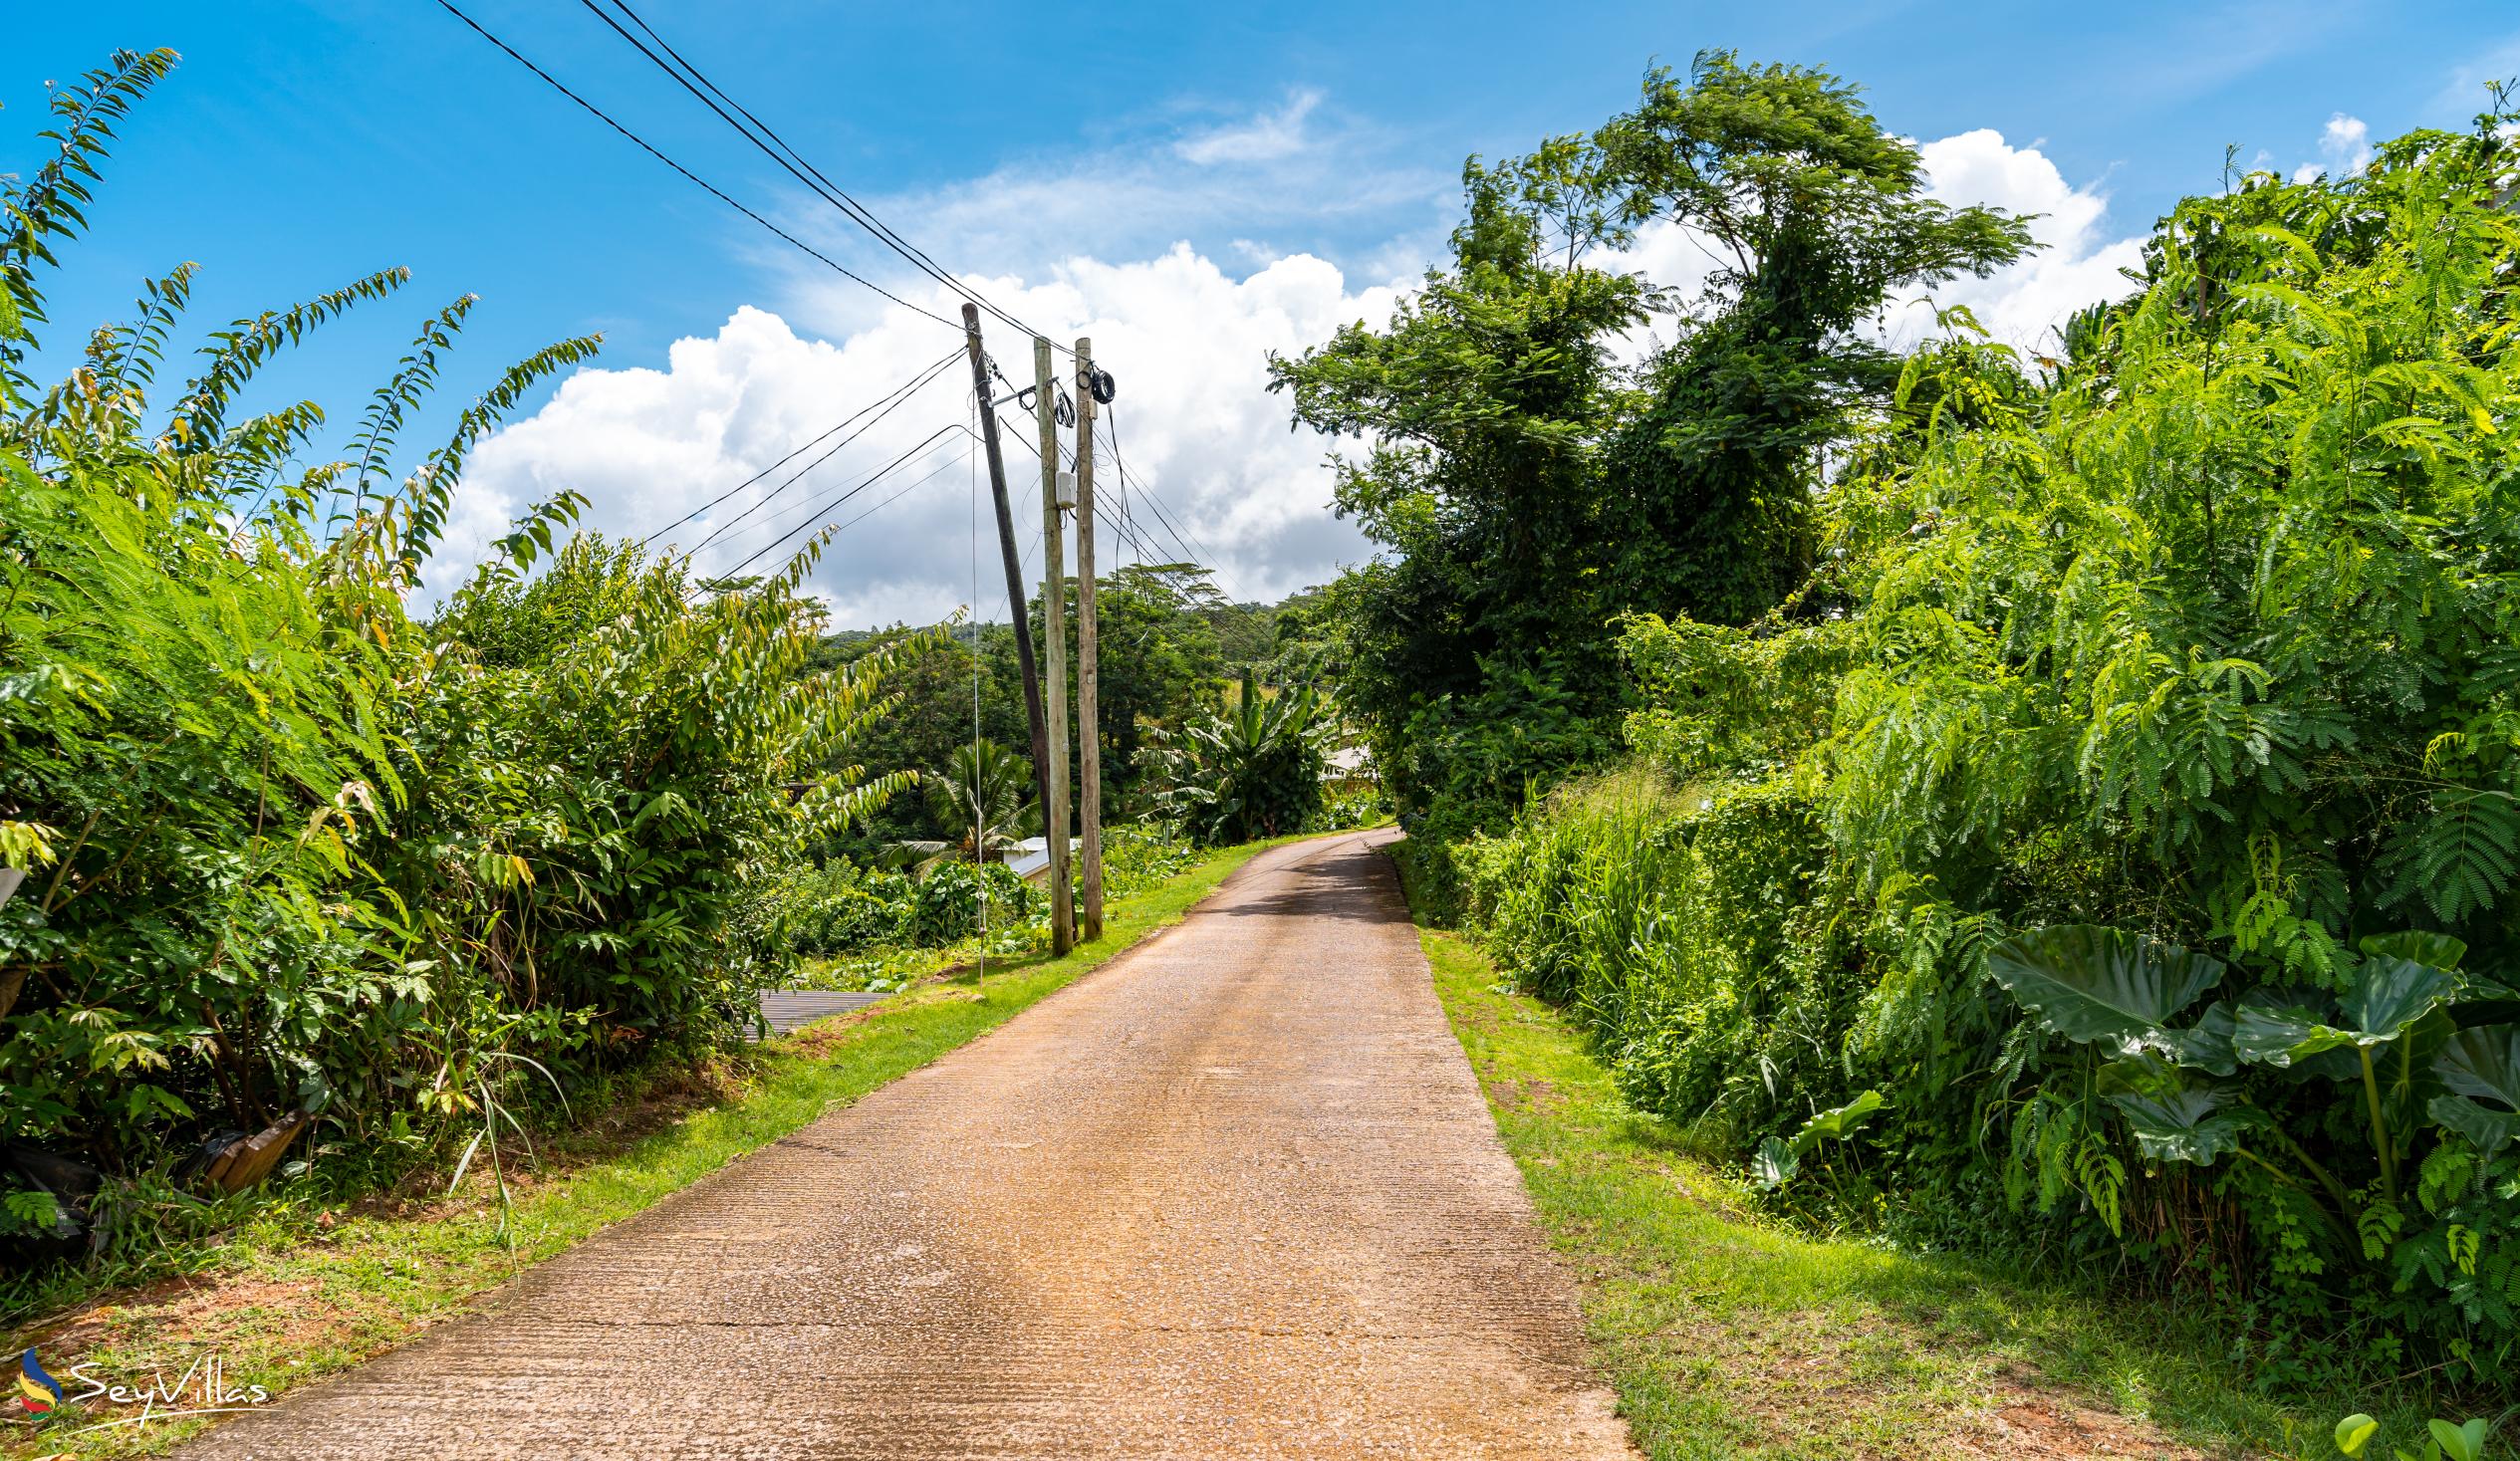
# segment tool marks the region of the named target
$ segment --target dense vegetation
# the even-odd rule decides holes
[[[2391,142],[2363,174],[2295,182],[2256,173],[2161,220],[2128,299],[2074,320],[2055,355],[2023,359],[1951,312],[1938,339],[1894,360],[1854,329],[1886,296],[2017,255],[2018,224],[1922,202],[1913,157],[1829,77],[1704,57],[1686,85],[1656,72],[1638,112],[1496,169],[1472,164],[1457,262],[1381,332],[1358,328],[1280,370],[1304,421],[1378,433],[1373,455],[1346,468],[1342,499],[1389,551],[1331,592],[1348,698],[1389,770],[1427,886],[1446,889],[1525,986],[1579,1009],[1630,1097],[1761,1172],[1790,1208],[1928,1245],[1988,1246],[2226,1302],[2254,1372],[2270,1383],[2500,1380],[2520,1350],[2520,491],[2512,457],[2520,172],[2504,119]],[[1692,224],[1737,263],[1679,321],[1679,345],[1627,371],[1614,338],[1658,298],[1645,282],[1585,266],[1585,249],[1652,216]]]
[[[53,248],[75,235],[113,125],[172,65],[169,53],[126,54],[56,99],[58,156],[10,194],[0,275],[0,854],[28,875],[0,918],[0,1128],[12,1145],[0,1182],[0,1239],[72,1235],[65,1198],[99,1221],[92,1243],[144,1243],[146,1224],[113,1220],[162,1187],[189,1146],[305,1111],[320,1115],[318,1143],[386,1167],[490,1119],[537,1071],[564,1086],[731,1037],[749,1017],[760,973],[725,932],[746,868],[778,846],[865,814],[905,778],[856,773],[850,750],[881,712],[884,655],[811,675],[818,613],[797,588],[809,556],[738,593],[697,590],[679,564],[582,539],[525,586],[579,506],[568,495],[536,509],[429,624],[405,609],[471,448],[538,381],[592,355],[594,340],[564,341],[508,371],[458,417],[451,438],[397,479],[389,466],[472,307],[467,297],[430,316],[335,460],[300,463],[326,418],[312,401],[248,413],[239,402],[275,354],[350,308],[390,299],[407,277],[397,269],[212,333],[178,391],[155,390],[192,279],[189,266],[149,286],[137,321],[98,331],[60,384],[39,389],[29,372]],[[127,1179],[99,1192],[81,1163]]]
[[[1622,680],[1605,622],[1623,611],[1651,611],[1735,624],[1757,618],[1799,585],[1817,544],[1805,479],[1862,405],[1888,396],[1898,363],[1850,329],[1892,295],[2005,263],[2028,247],[2024,224],[1981,208],[1952,209],[1927,199],[1914,149],[1881,131],[1843,84],[1809,70],[1746,66],[1718,53],[1701,59],[1689,80],[1650,73],[1638,106],[1590,136],[1557,137],[1531,156],[1465,170],[1467,215],[1452,235],[1453,267],[1431,273],[1384,331],[1352,326],[1324,347],[1274,366],[1300,421],[1330,432],[1370,432],[1376,448],[1341,468],[1337,501],[1386,552],[1331,591],[1343,636],[1341,697],[1365,726],[1403,818],[1435,843],[1508,817],[1530,781],[1605,762],[1617,753]],[[1602,252],[1655,226],[1698,230],[1725,258],[1702,300],[1676,299]],[[1638,369],[1619,365],[1624,337],[1650,317],[1677,329],[1677,342]]]
[[[1104,812],[1108,823],[1156,815],[1163,784],[1149,736],[1213,712],[1219,701],[1218,687],[1251,672],[1271,683],[1310,683],[1322,677],[1318,665],[1285,662],[1280,645],[1303,621],[1282,622],[1280,607],[1229,602],[1213,585],[1211,572],[1195,564],[1124,564],[1098,579],[1098,629]],[[957,755],[967,756],[975,734],[1006,749],[1030,745],[1013,629],[1003,622],[958,626],[948,634],[921,634],[904,626],[830,635],[819,662],[838,664],[888,650],[898,658],[885,683],[901,700],[895,712],[871,730],[858,754],[869,764],[946,772]],[[898,798],[877,812],[865,827],[837,838],[828,851],[862,862],[881,860],[888,844],[957,840],[960,818],[930,799]],[[1077,595],[1072,584],[1067,599],[1073,708]],[[1037,593],[1028,607],[1035,635],[1043,633],[1043,601]],[[1030,758],[1017,750],[1013,766],[1020,779],[1030,778]],[[1040,836],[1038,824],[1014,836]]]

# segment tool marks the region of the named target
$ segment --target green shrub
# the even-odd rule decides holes
[[[1193,865],[1198,859],[1198,850],[1184,840],[1169,835],[1161,825],[1137,824],[1106,828],[1103,841],[1106,897],[1126,896],[1164,881]]]
[[[918,947],[940,947],[977,934],[982,926],[984,898],[986,926],[997,928],[1020,922],[1047,906],[1046,894],[1001,862],[978,864],[960,861],[940,862],[910,888],[898,927],[900,941]]]

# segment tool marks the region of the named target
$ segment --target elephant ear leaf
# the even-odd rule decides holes
[[[2466,1137],[2489,1162],[2501,1149],[2520,1137],[2520,1113],[2498,1110],[2478,1101],[2457,1095],[2443,1095],[2432,1097],[2426,1108],[2435,1122]]]
[[[2220,1155],[2235,1149],[2254,1116],[2247,1109],[2225,1110],[2235,1097],[2231,1092],[2204,1084],[2154,1057],[2144,1056],[2112,1064],[2101,1072],[2099,1090],[2122,1112],[2144,1158],[2211,1165]]]
[[[2426,1426],[2443,1461],[2482,1461],[2488,1423],[2481,1419],[2472,1419],[2461,1425],[2454,1425],[2445,1420],[2433,1419]]]
[[[2226,968],[2220,961],[2104,924],[2055,925],[2015,935],[1988,952],[1988,972],[2048,1029],[2078,1043],[2111,1042],[2122,1046],[2142,1040],[2221,980]]]
[[[2360,941],[2359,948],[2365,955],[2392,957],[2444,970],[2456,970],[2466,951],[2464,942],[2448,935],[2429,931],[2405,930],[2368,936]]]
[[[2353,1032],[2335,1026],[2308,1007],[2247,1004],[2236,1014],[2234,1048],[2240,1060],[2284,1069],[2316,1056],[2356,1044]],[[2339,1080],[2359,1078],[2359,1063],[2331,1073]]]
[[[1788,1144],[1797,1156],[1813,1149],[1823,1139],[1844,1139],[1873,1114],[1888,1103],[1877,1091],[1867,1090],[1845,1105],[1816,1114],[1805,1123]]]
[[[1784,1140],[1771,1136],[1763,1141],[1752,1162],[1753,1171],[1759,1186],[1764,1189],[1773,1190],[1782,1186],[1793,1178],[1799,1169],[1800,1155]]]
[[[2433,1097],[2427,1108],[2436,1121],[2467,1136],[2489,1157],[2520,1136],[2520,1025],[2506,1024],[2455,1032],[2447,1038],[2433,1060],[2432,1070],[2451,1094]]]
[[[2354,987],[2340,998],[2340,1008],[2347,1025],[2357,1032],[2357,1044],[2381,1044],[2394,1039],[2446,999],[2458,981],[2448,969],[2386,954],[2367,956],[2356,971]]]
[[[2159,1051],[2180,1066],[2222,1076],[2235,1074],[2239,1062],[2235,1044],[2237,1029],[2237,1014],[2226,1001],[2213,1001],[2193,1026],[2182,1030],[2158,1030],[2143,1043],[2146,1048]]]
[[[2446,1088],[2457,1094],[2520,1110],[2520,1024],[2504,1024],[2455,1032],[2447,1039],[2434,1059],[2434,1069]]]
[[[2304,1005],[2279,1006],[2252,1001],[2237,1013],[2233,1046],[2239,1059],[2284,1069],[2339,1049],[2376,1047],[2395,1042],[2441,1007],[2457,984],[2456,976],[2441,968],[2386,954],[2368,955],[2356,970],[2354,986],[2340,998],[2333,1020]],[[2348,1066],[2328,1065],[2326,1073],[2342,1081],[2359,1076],[2360,1062]]]

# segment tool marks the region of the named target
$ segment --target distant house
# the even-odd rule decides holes
[[[1049,864],[1048,843],[1046,837],[1033,837],[1018,842],[1003,853],[1001,860],[1019,875],[1030,881],[1041,882],[1046,876]],[[1072,853],[1077,841],[1071,838]]]
[[[1360,744],[1340,748],[1327,756],[1323,777],[1325,786],[1336,792],[1354,792],[1374,789],[1380,782],[1368,748]]]

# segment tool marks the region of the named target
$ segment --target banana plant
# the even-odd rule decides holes
[[[2461,1002],[2474,1014],[2503,1012],[2504,1002],[2474,999],[2508,992],[2455,972],[2465,945],[2442,934],[2398,933],[2368,938],[2343,994],[2257,989],[2229,1001],[2218,999],[2183,1024],[2174,1024],[2198,999],[2222,985],[2228,967],[2211,957],[2113,927],[2074,923],[2020,933],[1989,950],[1988,970],[2047,1030],[2105,1055],[2094,1089],[2121,1113],[2145,1158],[2209,1166],[2226,1154],[2256,1163],[2290,1185],[2302,1185],[2268,1154],[2286,1156],[2319,1183],[2351,1222],[2361,1209],[2348,1190],[2233,1079],[2247,1065],[2361,1086],[2384,1198],[2395,1205],[2399,1171],[2422,1119],[2466,1136],[2489,1156],[2520,1135],[2520,1024],[2458,1028]]]

